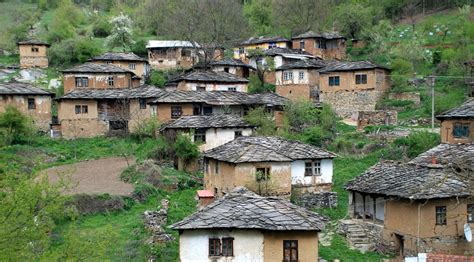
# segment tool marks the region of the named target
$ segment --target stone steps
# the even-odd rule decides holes
[[[369,250],[370,246],[371,246],[370,241],[364,229],[357,223],[353,221],[349,220],[344,220],[346,221],[341,221],[345,229],[344,232],[347,239],[351,247],[362,251],[366,251]]]

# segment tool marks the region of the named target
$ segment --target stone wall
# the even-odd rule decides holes
[[[330,104],[335,111],[338,115],[344,118],[352,118],[356,121],[359,111],[368,111],[375,110],[376,103],[383,97],[384,93],[383,91],[367,90],[349,91],[342,90],[338,92],[320,92],[320,101],[326,103]]]
[[[45,57],[25,56],[27,57],[21,56],[20,59],[20,64],[21,68],[33,68],[31,67],[47,68],[48,66],[48,59],[45,55]]]
[[[393,125],[397,123],[397,111],[393,110],[374,110],[372,111],[359,111],[358,114],[357,124],[358,130],[361,130],[370,125]]]
[[[293,191],[292,196],[297,204],[306,208],[333,208],[337,207],[337,201],[338,201],[336,192],[315,192],[311,193],[295,194]]]
[[[387,97],[391,100],[398,100],[411,101],[416,105],[420,105],[421,101],[420,97],[420,93],[416,92],[405,92],[401,93],[390,93]]]
[[[367,221],[356,219],[352,219],[350,220],[340,220],[337,229],[337,233],[342,235],[347,238],[349,245],[352,247],[362,251],[376,251],[385,254],[394,253],[396,250],[396,243],[388,241],[383,238],[384,228],[382,224],[373,223],[372,221]]]

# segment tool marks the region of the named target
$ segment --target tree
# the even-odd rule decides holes
[[[193,160],[197,159],[200,155],[199,150],[197,145],[191,141],[191,139],[188,135],[180,133],[176,138],[175,144],[174,144],[173,148],[177,157],[183,161],[184,165],[184,169],[186,169],[187,164],[188,164]]]
[[[366,7],[358,3],[352,3],[348,3],[342,4],[338,6],[335,14],[337,18],[336,19],[336,23],[343,34],[347,35],[355,39],[359,38],[359,34],[364,28],[369,27],[372,23],[373,13],[371,7]]]
[[[254,33],[261,35],[273,34],[272,11],[272,0],[256,0],[244,5],[244,13],[249,22],[250,28],[252,28]]]
[[[266,112],[264,107],[258,107],[249,111],[247,115],[244,118],[248,123],[252,125],[257,126],[256,133],[258,135],[268,136],[275,135],[276,133],[276,127],[275,122],[273,119],[273,115],[270,113]]]
[[[118,47],[122,47],[123,51],[125,51],[131,47],[135,42],[132,36],[132,20],[126,15],[121,12],[118,16],[111,18],[110,22],[112,26],[111,33],[106,39],[106,45],[112,48]]]
[[[12,106],[7,106],[4,113],[0,114],[0,138],[4,137],[1,144],[9,145],[17,141],[24,139],[32,134],[32,130],[34,130],[31,119],[27,116],[20,112],[16,107]]]
[[[53,14],[53,19],[48,29],[48,42],[59,42],[66,39],[73,38],[76,34],[75,30],[85,19],[84,15],[80,9],[73,3],[69,0],[62,0],[58,5]]]

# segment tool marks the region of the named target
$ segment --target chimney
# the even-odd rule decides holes
[[[198,209],[201,209],[206,206],[214,202],[215,198],[214,194],[212,191],[208,190],[199,190],[197,191],[198,205]]]
[[[434,155],[432,155],[431,158],[431,164],[433,165],[437,165],[437,157]]]

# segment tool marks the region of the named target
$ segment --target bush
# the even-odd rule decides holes
[[[132,133],[131,132],[132,137],[136,138],[137,139],[141,142],[142,140],[146,138],[156,138],[160,128],[160,124],[158,120],[157,119],[153,117],[153,118],[146,119],[137,123]]]
[[[142,202],[147,200],[149,197],[158,195],[159,194],[159,190],[156,187],[149,183],[145,182],[144,182],[136,185],[133,193],[133,197],[138,201]]]
[[[412,158],[428,150],[429,149],[434,147],[440,143],[440,138],[439,134],[425,131],[421,131],[423,132],[418,132],[412,133],[408,136],[404,138],[399,138],[394,141],[394,145],[404,147],[406,153],[409,158]]]
[[[249,111],[247,115],[244,118],[248,123],[257,127],[256,132],[256,134],[264,136],[270,136],[275,134],[276,132],[276,126],[272,114],[266,112],[264,107],[258,107]]]
[[[124,209],[125,203],[120,196],[111,196],[108,194],[94,195],[80,194],[74,196],[73,199],[67,202],[65,206],[73,206],[77,209],[80,214],[87,214],[108,212],[120,210]]]
[[[111,30],[111,26],[109,22],[105,16],[97,15],[92,25],[92,32],[94,36],[94,37],[98,37],[102,38],[106,37],[110,34]]]
[[[252,75],[249,77],[248,92],[248,93],[252,94],[259,93],[264,93],[275,92],[276,86],[272,84],[264,83],[262,83],[262,82],[257,75]]]
[[[149,79],[147,80],[147,84],[148,84],[160,87],[164,87],[166,83],[168,78],[166,73],[164,71],[154,70],[155,69],[151,70]]]
[[[48,51],[49,60],[52,65],[59,66],[69,65],[77,63],[81,63],[85,62],[90,58],[97,55],[101,54],[103,50],[99,47],[102,46],[96,41],[90,39],[86,37],[78,37],[74,39],[69,39],[53,45],[51,47]]]
[[[153,150],[148,154],[147,158],[153,158],[151,159],[162,161],[160,160],[165,160],[169,159],[170,155],[172,155],[172,152],[170,152],[170,146],[166,140],[163,136],[161,136],[157,138],[157,143]]]
[[[194,143],[191,140],[189,136],[181,133],[177,137],[174,145],[173,148],[177,157],[184,161],[185,165],[191,161],[198,158],[200,154],[199,151],[198,146]]]
[[[4,112],[0,114],[0,146],[5,145],[10,145],[13,143],[24,141],[32,136],[34,128],[32,120],[21,112],[14,106],[7,106]]]

